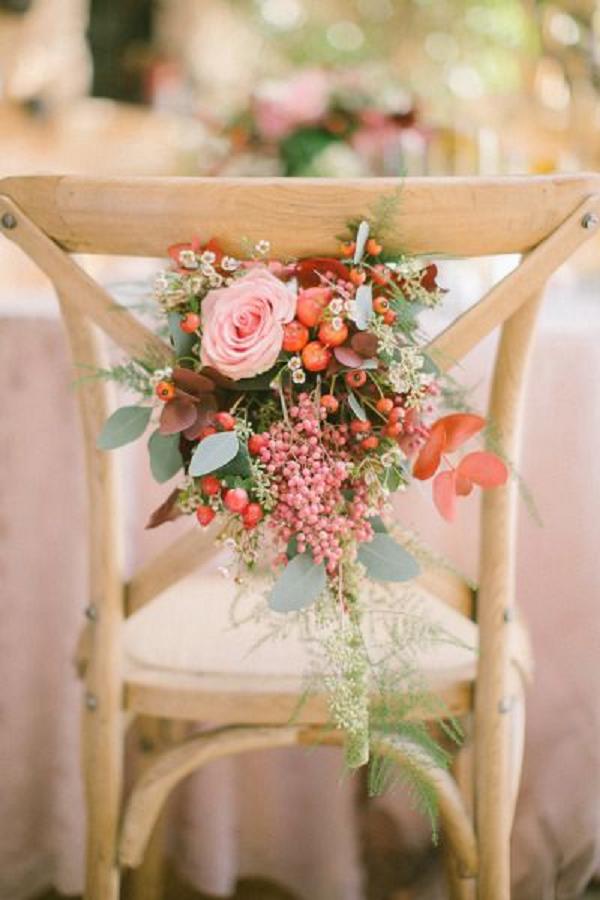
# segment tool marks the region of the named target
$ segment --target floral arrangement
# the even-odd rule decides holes
[[[411,551],[385,527],[391,494],[407,489],[412,479],[433,479],[433,501],[444,518],[453,519],[457,498],[469,494],[475,485],[488,489],[505,483],[506,465],[493,453],[475,449],[455,464],[450,457],[485,427],[484,419],[469,412],[444,411],[445,382],[426,350],[417,320],[421,311],[439,306],[443,298],[436,266],[405,256],[387,256],[374,225],[365,220],[352,226],[350,239],[341,243],[339,258],[271,260],[269,242],[261,240],[245,260],[225,254],[216,240],[175,245],[168,250],[173,264],[156,279],[155,297],[163,313],[173,346],[173,363],[167,367],[136,359],[108,373],[142,395],[139,404],[119,408],[106,423],[97,444],[109,450],[140,437],[155,418],[148,445],[153,476],[162,483],[182,472],[182,480],[150,518],[150,527],[189,513],[203,529],[221,520],[220,540],[234,546],[242,575],[269,560],[272,577],[267,603],[275,613],[313,614],[326,632],[331,661],[339,673],[331,697],[332,720],[349,734],[351,766],[368,759],[370,686],[361,625],[370,584],[405,583],[419,574],[419,563]]]
[[[419,160],[415,174],[422,174],[427,140],[427,133],[416,125],[416,112],[410,95],[388,73],[363,69],[345,70],[306,68],[294,72],[285,79],[264,81],[255,91],[248,107],[231,122],[227,130],[235,152],[250,151],[275,154],[279,160],[282,175],[350,176],[396,174],[413,167],[414,160]]]

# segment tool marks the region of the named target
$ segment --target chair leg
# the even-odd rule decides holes
[[[465,743],[455,757],[452,768],[453,774],[462,796],[468,813],[472,816],[474,804],[474,759],[472,739],[472,723],[469,718],[463,725],[465,732]],[[476,878],[465,879],[460,875],[454,858],[448,850],[444,848],[444,865],[450,900],[475,900],[477,887]]]
[[[509,769],[510,717],[504,709],[492,709],[484,714],[489,718],[482,729],[478,721],[477,749],[476,818],[479,857],[478,900],[510,900],[510,839],[512,806]],[[486,732],[487,741],[482,741],[482,730]]]
[[[85,900],[119,900],[121,879],[117,858],[118,828],[122,795],[122,760],[123,752],[120,719],[111,716],[94,695],[88,694],[83,715],[83,766],[87,812]]]

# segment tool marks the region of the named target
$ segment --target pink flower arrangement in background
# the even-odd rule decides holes
[[[258,128],[266,139],[276,141],[283,139],[298,127],[304,125],[314,124],[326,113],[329,100],[330,88],[329,77],[320,69],[306,69],[295,74],[286,81],[269,81],[264,84],[254,99],[254,112]]]

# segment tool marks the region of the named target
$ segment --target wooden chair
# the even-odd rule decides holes
[[[394,230],[398,245],[409,251],[464,256],[523,253],[521,264],[436,339],[432,348],[444,369],[450,367],[495,328],[503,326],[494,371],[489,411],[511,459],[517,459],[525,369],[536,317],[546,279],[599,229],[600,175],[495,179],[322,180],[116,179],[69,177],[13,177],[0,182],[0,229],[32,258],[54,283],[76,363],[100,363],[96,327],[131,355],[153,352],[168,361],[171,349],[127,313],[115,314],[113,300],[69,257],[72,252],[162,256],[169,245],[197,234],[202,238],[218,236],[227,251],[235,253],[244,234],[270,239],[274,256],[331,255],[347,220],[368,212],[382,197],[401,189]],[[326,716],[322,697],[311,698],[294,724],[288,724],[298,696],[271,678],[253,679],[167,671],[123,661],[122,640],[126,619],[181,582],[210,550],[205,537],[195,526],[124,584],[117,541],[114,457],[96,450],[95,439],[110,409],[107,388],[100,381],[79,392],[89,482],[90,588],[86,627],[89,645],[83,709],[84,771],[88,809],[86,900],[117,900],[122,868],[138,865],[169,791],[196,767],[216,758],[261,748],[339,740],[339,735],[319,732]],[[522,662],[514,649],[516,602],[514,580],[517,502],[515,484],[483,495],[479,587],[476,595],[456,577],[427,572],[422,583],[464,618],[477,622],[480,650],[472,678],[446,684],[441,692],[454,715],[473,718],[473,753],[459,757],[454,775],[428,768],[427,772],[439,791],[442,830],[452,858],[448,871],[453,898],[509,899],[509,837],[519,777],[522,742]],[[154,753],[125,799],[122,779],[125,722],[138,716],[217,723],[213,730],[174,741]],[[141,893],[145,900],[159,896],[157,869],[151,865]],[[407,748],[382,737],[377,750],[400,761]]]

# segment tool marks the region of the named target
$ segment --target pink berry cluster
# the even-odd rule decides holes
[[[278,422],[263,436],[264,442],[259,455],[270,477],[276,503],[271,516],[271,523],[280,539],[287,543],[292,537],[296,537],[298,553],[310,551],[316,564],[325,563],[328,574],[335,574],[343,554],[343,545],[349,541],[357,543],[372,540],[373,530],[367,519],[368,509],[365,483],[350,481],[349,453],[339,448],[346,442],[339,426],[322,424],[320,412],[307,393],[302,393],[289,411],[290,423]],[[352,500],[346,500],[343,492],[346,488],[354,490]]]

